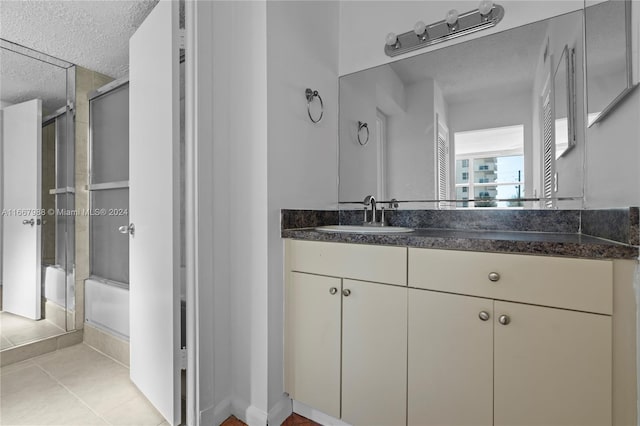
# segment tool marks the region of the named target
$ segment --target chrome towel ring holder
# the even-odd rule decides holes
[[[361,146],[365,146],[368,142],[370,137],[370,132],[368,126],[369,125],[365,122],[358,121],[358,125],[357,138],[358,141]],[[361,137],[362,129],[366,129],[366,139],[363,141]]]
[[[323,117],[324,112],[324,108],[323,101],[317,90],[313,90],[308,87],[305,91],[305,96],[307,100],[307,107],[308,115],[310,119],[313,123],[318,123]],[[313,118],[311,111],[311,104],[317,96],[320,103],[321,108],[320,112],[320,116],[316,119]]]

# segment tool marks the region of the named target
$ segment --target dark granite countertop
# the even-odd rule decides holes
[[[319,231],[314,228],[294,228],[281,230],[281,238],[363,244],[375,244],[423,248],[489,252],[572,257],[594,259],[638,259],[639,247],[615,242],[600,238],[577,233],[521,232],[511,231],[431,229],[417,229],[413,232],[400,234],[370,234],[329,232]]]

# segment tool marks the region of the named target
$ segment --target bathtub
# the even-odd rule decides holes
[[[129,340],[129,326],[130,322],[129,299],[129,289],[124,285],[111,282],[97,278],[89,278],[85,280],[85,322],[101,330],[126,340]],[[183,291],[185,279],[185,269],[181,268],[181,336],[182,346],[185,346],[185,300]]]
[[[65,271],[63,268],[57,265],[44,265],[42,268],[42,285],[44,297],[50,302],[54,303],[64,309],[66,305],[73,309],[75,297],[74,292],[74,275],[70,274],[66,276]],[[68,303],[65,302],[65,298],[68,294]],[[67,288],[69,289],[67,294]]]

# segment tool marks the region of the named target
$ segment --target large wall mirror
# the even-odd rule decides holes
[[[74,329],[75,296],[74,283],[75,257],[75,217],[67,212],[75,209],[75,133],[74,128],[75,66],[71,64],[4,40],[0,40],[0,103],[2,161],[0,190],[2,247],[0,264],[1,276],[0,296],[2,332],[0,336],[2,351],[58,335]]]
[[[584,76],[583,10],[570,13],[468,41],[341,77],[340,82],[339,165],[339,201],[343,204],[362,202],[366,195],[374,195],[379,200],[399,199],[401,208],[581,208],[583,195],[584,131],[585,126],[584,99]]]
[[[590,126],[602,120],[634,89],[632,73],[631,32],[631,12],[632,2],[628,0],[611,0],[591,6],[585,8],[586,50],[588,106],[588,125]]]

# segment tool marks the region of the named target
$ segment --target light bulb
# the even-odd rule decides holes
[[[446,23],[450,26],[451,26],[455,25],[458,20],[459,14],[458,10],[452,9],[447,12],[445,19]]]
[[[417,36],[420,36],[425,32],[426,28],[426,24],[422,21],[418,21],[414,26],[414,31]]]
[[[396,45],[398,39],[396,34],[392,32],[391,32],[387,34],[385,41],[387,46],[392,46]]]
[[[480,14],[484,16],[489,14],[492,10],[495,3],[491,0],[482,0],[479,5],[478,9],[480,13]]]

